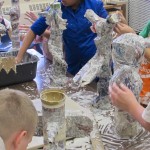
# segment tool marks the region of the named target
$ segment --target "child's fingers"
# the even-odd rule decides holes
[[[19,28],[30,28],[30,25],[19,25]]]
[[[90,28],[94,34],[95,32],[96,34],[96,31],[94,27],[95,26],[91,26]]]
[[[26,14],[25,15],[25,16],[30,18],[30,15]]]
[[[117,96],[115,91],[114,90],[112,86],[109,86],[109,94],[111,98],[115,98]]]
[[[112,88],[112,90],[115,94],[120,95],[123,93],[122,89],[120,89],[118,85],[115,83],[113,83]]]
[[[115,105],[115,101],[117,97],[116,93],[114,92],[113,91],[111,86],[109,86],[109,96],[111,101],[113,105]]]
[[[121,14],[122,16],[122,12],[117,10],[116,12],[117,14]]]
[[[120,88],[125,92],[129,90],[128,87],[127,87],[122,83],[120,83]]]
[[[120,22],[121,23],[117,23],[116,25],[119,29],[120,28],[124,27],[124,24]]]
[[[25,17],[25,19],[29,20],[32,24],[34,21],[29,17]]]
[[[19,30],[22,31],[22,30],[25,31],[29,31],[30,27],[24,26],[19,26]]]
[[[120,31],[120,29],[117,24],[114,28],[114,31],[118,34],[122,33]]]

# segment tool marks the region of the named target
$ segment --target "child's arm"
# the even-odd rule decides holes
[[[142,117],[143,111],[144,113],[144,108],[139,104],[131,90],[126,87],[125,85],[121,84],[120,83],[120,87],[118,87],[114,82],[113,86],[109,87],[109,93],[111,100],[112,104],[121,109],[128,112],[130,114],[146,129],[150,131],[150,123],[146,122]]]
[[[146,59],[150,62],[150,48],[146,48],[145,50],[145,54],[144,55]]]
[[[34,15],[36,14],[32,12],[28,12],[28,10],[25,14],[26,17],[24,18],[30,21],[32,23],[37,20],[38,16]]]
[[[119,35],[127,33],[135,33],[136,34],[134,30],[129,26],[128,25],[121,23],[120,23],[116,24],[116,26],[114,27],[114,31]]]
[[[23,43],[20,49],[16,58],[16,61],[17,63],[21,62],[21,61],[23,57],[23,56],[30,45],[33,41],[36,36],[36,35],[40,35],[38,36],[42,35],[47,28],[49,26],[46,24],[46,20],[45,17],[41,17],[39,18],[32,24],[31,28],[26,35],[23,41]]]
[[[24,55],[28,48],[35,38],[36,34],[35,36],[34,32],[30,29],[26,35],[23,41],[23,43],[20,49],[16,58],[16,63],[20,63]]]
[[[50,30],[48,29],[46,29],[44,33],[43,32],[42,36],[48,39],[50,38]]]

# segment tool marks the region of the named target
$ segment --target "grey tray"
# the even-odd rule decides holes
[[[19,83],[30,81],[34,79],[36,75],[37,65],[38,59],[39,61],[38,57],[27,52],[24,57],[21,63],[19,64],[17,64],[16,69],[17,73],[16,73],[12,70],[7,74],[5,70],[3,68],[0,72],[0,87],[5,86],[6,86]],[[13,57],[17,56],[18,51],[12,51],[10,52],[4,52],[0,53],[0,57],[4,57],[15,56]]]

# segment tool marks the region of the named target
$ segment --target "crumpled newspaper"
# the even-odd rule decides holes
[[[144,54],[144,52],[145,48],[150,47],[150,41],[146,40],[142,37],[132,33],[128,33],[120,36],[113,41],[112,46],[113,47],[112,52],[114,64],[114,68],[115,70],[109,84],[112,85],[115,81],[119,86],[121,82],[122,83],[126,85],[133,92],[137,99],[138,101],[139,99],[139,95],[142,88],[142,81],[138,72],[140,64],[142,61]],[[133,117],[129,114],[115,107],[114,117],[115,123],[115,130],[118,135],[122,138],[129,138],[133,137],[139,133],[137,121],[133,119]]]
[[[81,87],[83,87],[88,84],[92,82],[99,73],[101,69],[104,58],[105,57],[100,56],[102,57],[99,57],[99,61],[97,63],[97,59],[94,59],[98,56],[96,55],[92,57],[94,58],[90,60],[89,61],[86,65],[85,63],[85,65],[75,76],[73,79],[73,80],[75,83],[79,83]]]
[[[56,2],[52,4],[51,4],[49,9],[48,11],[40,12],[39,15],[42,16],[46,17],[46,23],[51,27],[58,26],[56,27],[60,30],[64,30],[66,29],[67,21],[67,20],[62,18],[62,14],[61,9],[60,2]]]
[[[132,33],[127,33],[120,36],[113,41],[112,46],[113,47],[112,52],[114,63],[115,69],[119,69],[117,68],[123,65],[128,65],[134,67],[139,67],[140,64],[143,58],[142,56],[143,56],[145,48],[149,47],[150,45],[150,41],[147,40],[142,37]]]
[[[67,78],[66,77],[67,68],[67,64],[65,60],[64,61],[63,52],[62,34],[62,31],[66,29],[67,21],[68,20],[63,19],[62,16],[61,7],[59,2],[55,2],[50,5],[50,9],[47,11],[39,13],[39,15],[46,17],[46,23],[51,27],[50,32],[51,30],[51,35],[48,42],[49,50],[52,55],[53,59],[52,72],[51,78],[54,82],[55,83],[61,86],[63,85]]]
[[[143,59],[144,53],[145,48],[150,47],[150,41],[147,40],[142,37],[132,33],[128,33],[120,36],[113,41],[112,46],[113,47],[112,52],[114,64],[114,67],[115,71],[110,81],[110,85],[112,85],[114,81],[115,82],[119,84],[119,83],[123,83],[130,88],[137,97],[138,99],[140,91],[142,87],[142,82],[138,72],[139,68],[140,65]],[[134,87],[137,89],[139,90],[135,90]],[[128,74],[132,73],[131,74],[131,75]]]

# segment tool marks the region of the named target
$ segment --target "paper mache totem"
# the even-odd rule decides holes
[[[0,57],[0,72],[3,68],[6,72],[7,73],[11,72],[10,71],[10,70],[14,70],[15,73],[16,71],[15,58],[10,56],[9,53],[7,57]],[[7,29],[6,29],[5,25],[4,25],[0,23],[0,39],[1,37],[1,36],[5,35]],[[4,1],[0,1],[0,16],[2,19],[2,13],[1,8],[4,3]]]
[[[51,28],[50,27],[51,34],[48,42],[49,48],[49,50],[52,55],[53,59],[52,72],[52,79],[55,84],[56,82],[56,85],[62,85],[65,83],[66,79],[67,64],[66,63],[63,57],[63,51],[62,34],[63,30],[67,29],[66,28],[67,22],[67,20],[63,19],[62,18],[61,6],[59,2],[54,2],[54,3],[50,5],[50,7],[49,11],[45,12],[42,12],[39,14],[46,17],[46,22]]]
[[[20,12],[19,0],[11,0],[12,7],[11,8],[9,12],[8,11],[8,15],[10,15],[10,18],[12,29],[11,39],[12,43],[12,50],[19,50],[20,48],[20,42],[19,27],[18,29],[19,24]]]
[[[84,86],[88,84],[93,81],[96,77],[99,77],[99,80],[97,84],[97,90],[99,94],[99,95],[94,103],[96,104],[99,100],[102,100],[106,98],[104,97],[108,97],[108,88],[109,82],[111,75],[110,63],[111,55],[111,49],[112,37],[113,27],[114,27],[116,23],[120,21],[118,14],[113,14],[106,19],[100,17],[96,14],[92,10],[88,9],[85,14],[85,17],[94,25],[96,33],[97,33],[97,37],[94,39],[97,49],[96,53],[87,63],[77,74],[74,78],[74,82],[78,82],[81,86]]]
[[[137,100],[139,99],[139,95],[142,88],[142,81],[138,72],[139,70],[139,66],[143,58],[145,48],[150,47],[150,41],[147,40],[142,37],[132,33],[128,33],[120,36],[113,41],[112,45],[113,49],[112,52],[114,64],[114,73],[111,79],[109,84],[112,85],[114,82],[118,84],[121,83],[125,84],[129,89],[131,89],[135,96],[136,96]],[[114,117],[115,127],[115,132],[122,138],[131,138],[139,133],[137,120],[136,122],[128,113],[121,110],[115,107]]]
[[[20,41],[19,26],[18,28],[19,24],[20,13],[20,9],[19,2],[20,4],[19,0],[11,0],[12,7],[11,8],[9,12],[5,12],[7,13],[4,15],[9,15],[10,17],[11,24],[12,28],[11,38],[12,44],[12,49],[10,50],[18,50],[19,52],[20,46]],[[26,1],[31,1],[29,0],[23,0]]]
[[[5,35],[6,31],[6,27],[2,24],[0,22],[0,43],[1,41],[1,36]],[[0,16],[2,19],[2,10],[1,9],[4,3],[4,1],[2,0],[0,0]]]

